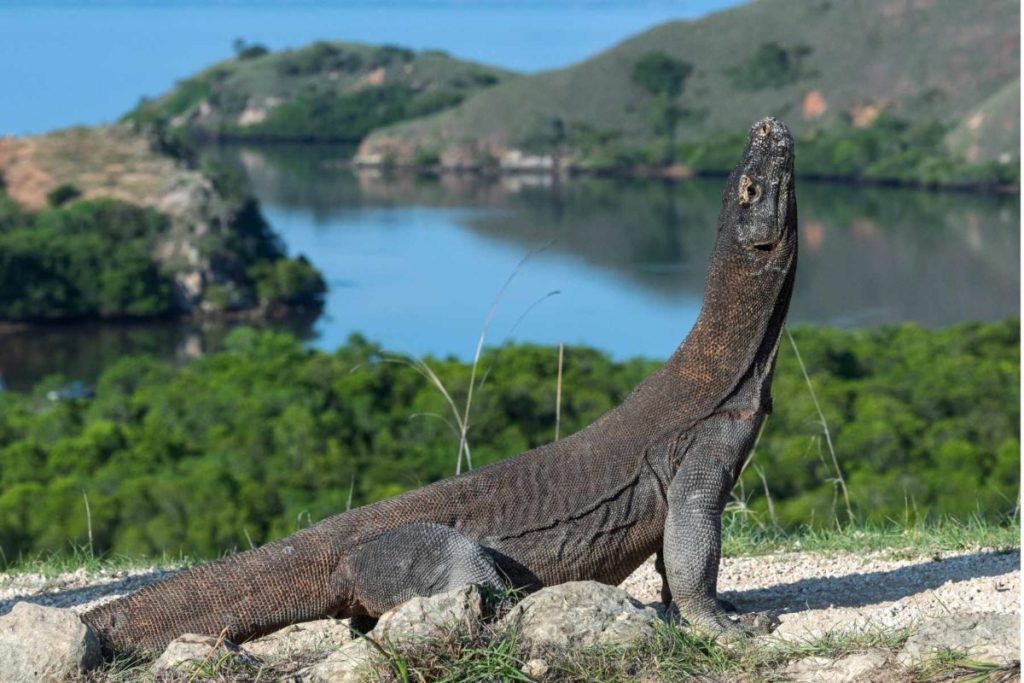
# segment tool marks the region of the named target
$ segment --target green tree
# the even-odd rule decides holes
[[[664,95],[670,98],[676,98],[683,92],[686,80],[693,71],[693,65],[670,56],[662,51],[652,51],[643,55],[635,61],[632,69],[631,76],[633,82],[650,93],[656,95]]]

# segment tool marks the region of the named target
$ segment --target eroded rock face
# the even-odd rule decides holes
[[[902,665],[910,667],[918,665],[933,657],[940,651],[949,650],[964,653],[972,660],[1003,665],[1019,662],[1020,656],[1020,625],[1018,615],[993,613],[956,614],[931,620],[923,624],[907,641],[897,658]]]
[[[546,646],[579,648],[597,645],[622,645],[632,643],[652,635],[659,620],[657,612],[652,608],[643,605],[621,589],[591,581],[567,583],[543,589],[523,599],[503,620],[505,626],[519,626],[523,638],[535,647]]]
[[[372,643],[362,637],[346,645],[315,665],[304,670],[298,674],[298,679],[304,683],[356,683],[367,680],[373,673],[378,681],[382,675],[379,670],[384,663],[384,658]]]
[[[875,650],[854,653],[835,659],[824,657],[808,657],[792,663],[783,672],[784,680],[796,683],[852,683],[856,681],[878,680],[875,674],[888,663],[886,653]]]
[[[289,656],[302,653],[329,650],[336,650],[353,641],[353,635],[346,620],[325,619],[292,625],[256,640],[246,642],[244,647],[246,651],[259,657],[274,657]]]
[[[205,663],[221,662],[227,656],[251,661],[251,657],[232,642],[212,637],[195,634],[184,634],[170,642],[158,659],[153,662],[150,670],[154,675],[164,673],[188,673]]]
[[[364,680],[372,673],[378,678],[388,673],[383,669],[385,661],[378,648],[369,638],[385,647],[429,646],[433,640],[442,638],[457,628],[476,628],[487,613],[486,595],[478,585],[466,585],[456,589],[430,597],[416,597],[383,614],[367,638],[358,638],[345,645],[322,661],[300,673],[300,680],[312,683],[353,683]]]
[[[486,597],[482,589],[475,585],[466,585],[448,592],[429,597],[416,597],[382,615],[372,633],[375,640],[399,643],[417,639],[422,640],[438,637],[461,625],[472,628],[486,615]]]
[[[70,610],[20,602],[7,614],[0,618],[0,683],[29,683],[67,681],[96,666],[100,660],[100,644],[94,633],[84,624],[76,613]]]

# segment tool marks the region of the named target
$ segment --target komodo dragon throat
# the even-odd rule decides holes
[[[108,653],[159,650],[181,633],[220,634],[240,643],[297,622],[327,617],[358,617],[364,623],[416,595],[432,595],[469,582],[531,590],[578,579],[618,584],[651,555],[658,552],[664,597],[674,600],[681,616],[701,631],[715,636],[750,630],[729,618],[716,596],[722,508],[771,406],[770,388],[778,346],[793,287],[797,258],[797,213],[793,173],[793,139],[784,124],[768,117],[752,126],[742,157],[725,186],[715,246],[706,278],[703,307],[691,332],[674,354],[619,405],[577,434],[480,469],[326,519],[279,541],[186,571],[84,614]]]

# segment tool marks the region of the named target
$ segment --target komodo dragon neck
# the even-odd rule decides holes
[[[731,175],[723,196],[723,208],[706,280],[701,311],[691,331],[666,363],[641,384],[622,406],[621,421],[647,421],[653,433],[683,430],[721,409],[745,413],[770,410],[770,386],[779,343],[792,294],[797,264],[796,201],[792,185],[792,164],[761,171],[762,202],[774,202],[778,216],[779,239],[768,250],[744,243],[742,217],[732,210],[752,162],[758,162],[756,147],[739,163]],[[752,239],[766,239],[755,234]]]

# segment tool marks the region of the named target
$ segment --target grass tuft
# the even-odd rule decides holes
[[[885,523],[854,521],[841,528],[801,526],[790,530],[762,524],[748,511],[725,515],[723,519],[723,555],[728,557],[760,555],[783,552],[884,552],[893,559],[911,558],[932,553],[987,549],[1010,551],[1020,547],[1020,523],[1018,517],[1008,517],[1000,522],[993,522],[976,515],[963,520],[947,516],[934,521],[906,524],[891,520]]]

